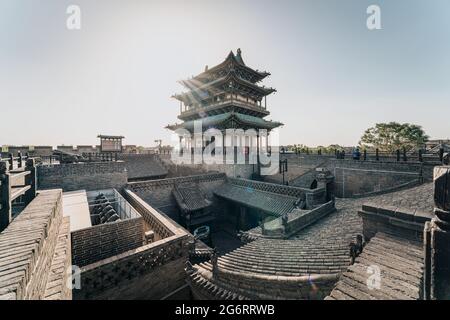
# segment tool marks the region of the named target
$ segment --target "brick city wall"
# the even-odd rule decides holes
[[[415,241],[423,242],[424,226],[426,221],[430,221],[433,216],[432,212],[425,211],[418,208],[410,209],[393,206],[382,206],[375,203],[366,203],[358,213],[362,217],[363,225],[363,233],[366,240],[371,239],[377,232],[381,232],[398,236]]]
[[[335,156],[321,155],[313,155],[299,154],[301,155],[293,154],[284,154],[280,153],[280,160],[284,160],[286,159],[288,160],[288,164],[304,166],[322,166],[326,165],[329,161],[335,158]]]
[[[327,167],[335,177],[334,183],[335,187],[335,195],[338,197],[357,197],[389,192],[400,189],[404,187],[411,186],[422,182],[422,164],[418,163],[414,163],[371,161],[361,162],[363,161],[343,160],[334,159],[329,161]]]
[[[371,160],[361,161],[354,160],[349,157],[345,159],[336,159],[334,155],[311,155],[281,154],[279,158],[288,160],[289,165],[293,165],[309,167],[323,167],[331,171],[335,176],[335,195],[339,197],[353,197],[366,196],[379,193],[391,192],[407,185],[411,185],[418,181],[419,178],[429,182],[432,178],[432,169],[434,165],[429,163],[421,163],[412,161],[406,162],[380,158],[380,161]],[[306,186],[314,180],[312,176],[315,173],[311,172],[299,177],[291,181],[291,185],[302,186]]]
[[[127,184],[127,174],[124,162],[119,161],[117,162],[80,163],[70,164],[62,164],[37,167],[38,185],[38,189],[46,189],[61,188],[65,191],[71,191],[83,189],[89,191],[94,190],[114,188],[120,190]]]
[[[82,267],[93,263],[119,254],[138,247],[142,246],[144,241],[144,221],[142,217],[130,219],[118,221],[118,222],[103,224],[84,229],[78,230],[71,233],[72,243],[72,258],[73,264]]]

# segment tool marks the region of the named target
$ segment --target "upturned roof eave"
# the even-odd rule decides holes
[[[239,121],[249,126],[254,126],[260,128],[267,129],[271,130],[284,125],[283,123],[279,122],[264,120],[266,119],[250,116],[235,112],[229,112],[222,114],[208,117],[203,119],[209,120],[213,117],[217,117],[217,120],[207,124],[204,126],[212,126],[219,125],[224,122],[229,120],[231,117],[235,117]],[[166,126],[166,128],[173,131],[178,129],[183,128],[188,130],[193,128],[194,122],[199,120],[192,120],[177,124],[170,125]],[[260,120],[253,121],[248,117],[251,117]],[[261,123],[256,123],[258,121]]]
[[[236,58],[232,50],[231,50],[229,54],[227,56],[224,61],[213,67],[197,75],[190,79],[183,80],[183,81],[190,82],[193,80],[198,80],[202,78],[206,75],[225,67],[227,63],[227,62],[231,61],[238,66],[241,67],[254,74],[257,75],[258,79],[256,82],[258,82],[271,75],[272,74],[266,71],[259,71],[249,67],[247,65],[239,63]]]
[[[255,84],[243,79],[239,77],[233,72],[229,72],[226,76],[222,77],[211,82],[203,85],[194,89],[191,89],[190,91],[172,95],[171,97],[184,102],[186,97],[202,90],[206,90],[216,84],[222,84],[228,81],[232,80],[243,85],[247,86],[256,91],[263,97],[271,94],[278,91],[274,88],[268,87],[261,87]]]

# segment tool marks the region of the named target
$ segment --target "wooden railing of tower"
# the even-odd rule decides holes
[[[35,159],[31,158],[28,158],[25,165],[25,168],[22,168],[22,164],[18,164],[17,169],[9,169],[14,166],[14,158],[12,164],[8,161],[0,161],[0,232],[6,228],[13,219],[12,209],[14,201],[20,198],[25,206],[29,204],[36,197],[36,183],[37,177]]]

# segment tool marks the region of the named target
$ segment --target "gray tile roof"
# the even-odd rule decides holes
[[[186,212],[190,212],[209,207],[212,203],[207,197],[201,188],[198,183],[182,183],[180,184],[176,184],[173,191],[173,194],[177,203],[182,210]]]
[[[422,298],[423,256],[422,242],[413,242],[394,236],[378,233],[364,248],[360,256],[356,258],[355,264],[351,265],[347,269],[341,276],[335,287],[327,299],[334,300],[417,300]],[[373,268],[379,268],[380,275],[378,287],[376,282],[371,282],[371,288],[367,282],[370,275],[377,271]],[[368,268],[372,268],[371,272]]]
[[[219,197],[239,203],[252,208],[258,209],[276,216],[281,216],[282,214],[291,212],[294,208],[294,204],[297,199],[296,197],[260,190],[254,188],[227,182],[215,190],[214,194]]]
[[[168,174],[168,170],[159,162],[155,155],[150,155],[140,154],[136,155],[132,154],[129,155],[125,154],[121,154],[118,159],[125,161],[125,166],[127,170],[129,180],[138,180],[159,178],[163,178]]]
[[[426,183],[415,187],[387,194],[357,199],[336,199],[336,207],[337,211],[329,215],[301,231],[293,237],[299,240],[328,238],[332,237],[337,241],[341,241],[347,243],[353,239],[355,235],[362,232],[362,220],[357,213],[363,204],[368,202],[382,206],[392,205],[405,208],[409,208],[413,211],[419,209],[425,212],[433,213],[433,183]]]

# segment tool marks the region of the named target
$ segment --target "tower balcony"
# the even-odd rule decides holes
[[[254,116],[260,117],[264,117],[270,114],[264,103],[264,106],[257,102],[248,101],[244,98],[233,96],[233,98],[229,97],[223,100],[219,101],[215,101],[204,105],[192,106],[188,108],[181,108],[181,112],[178,118],[185,121],[190,120],[197,118],[199,114],[203,113],[207,115],[214,115],[238,109],[241,113],[248,114]]]

